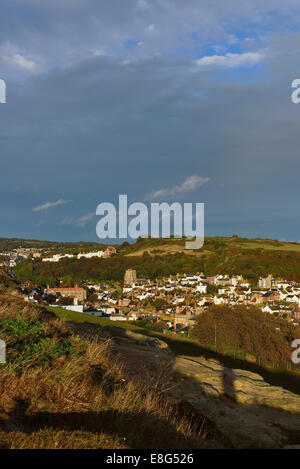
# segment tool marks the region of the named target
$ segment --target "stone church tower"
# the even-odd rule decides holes
[[[124,278],[124,286],[132,286],[132,285],[137,283],[137,277],[136,270],[131,269],[127,269],[129,270],[126,270]]]

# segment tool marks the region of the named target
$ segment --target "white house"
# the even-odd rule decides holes
[[[273,314],[273,310],[267,305],[263,307],[262,306],[262,311],[265,312],[269,312],[267,313]]]
[[[207,290],[207,285],[205,285],[201,283],[200,284],[196,286],[195,291],[201,293],[201,294],[205,294]]]
[[[100,258],[104,257],[104,251],[100,250],[99,251],[84,253],[79,253],[77,257],[78,259],[83,258],[91,258],[96,257]]]

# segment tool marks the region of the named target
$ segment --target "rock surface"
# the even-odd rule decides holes
[[[300,446],[300,396],[277,386],[270,385],[258,374],[246,370],[226,368],[216,360],[202,357],[192,358],[184,356],[175,357],[166,344],[161,340],[113,327],[110,331],[105,327],[105,334],[112,335],[114,342],[114,351],[122,363],[126,374],[132,379],[159,384],[168,400],[177,404],[187,404],[203,416],[214,423],[218,430],[233,448],[290,448]],[[84,330],[84,325],[74,326],[78,329]]]
[[[292,444],[300,444],[300,396],[279,387],[270,385],[258,374],[243,370],[226,368],[215,360],[208,360],[202,357],[192,360],[187,357],[177,357],[174,363],[174,388],[168,391],[169,397],[175,402],[186,401],[202,414],[214,422],[221,433],[229,439],[235,448],[279,448]]]

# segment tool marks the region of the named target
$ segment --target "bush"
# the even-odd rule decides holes
[[[203,314],[198,316],[196,325],[192,328],[192,334],[198,337],[201,344],[215,349],[220,352],[243,355],[249,354],[255,357],[257,362],[262,365],[271,366],[290,367],[291,361],[291,343],[298,335],[300,338],[300,332],[296,330],[294,326],[283,320],[272,316],[267,313],[263,313],[258,307],[241,305],[232,307],[226,305],[222,306],[212,306]]]
[[[73,354],[79,353],[83,346],[83,342],[64,338],[59,338],[55,337],[55,328],[50,328],[44,323],[31,319],[21,319],[3,318],[0,324],[0,337],[7,343],[7,362],[5,366],[16,370],[20,370],[24,367],[49,366],[52,361],[63,356],[69,356]]]

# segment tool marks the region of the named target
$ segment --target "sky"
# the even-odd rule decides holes
[[[63,241],[96,241],[97,205],[103,202],[117,203],[119,194],[127,194],[129,202],[188,202],[205,204],[205,235],[256,237],[300,241],[299,174],[300,105],[291,102],[291,82],[300,77],[300,0],[116,0],[2,0],[0,8],[0,78],[6,81],[7,104],[0,104],[0,236]]]

